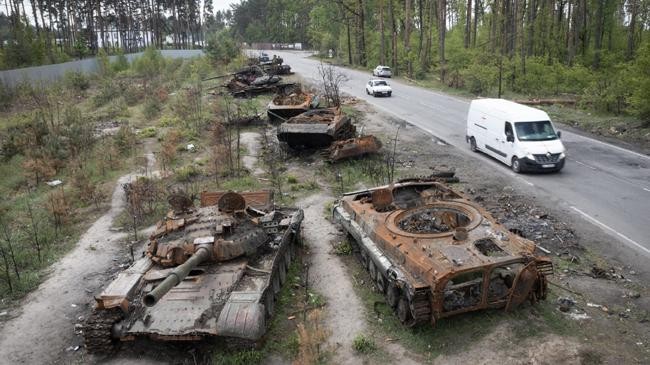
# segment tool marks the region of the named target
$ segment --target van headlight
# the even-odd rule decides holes
[[[530,153],[527,153],[525,157],[526,158],[530,160],[533,160],[534,162],[535,158],[534,155]]]
[[[566,156],[564,152],[561,152],[559,157],[560,159],[564,159]]]

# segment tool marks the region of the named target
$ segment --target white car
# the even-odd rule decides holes
[[[368,95],[379,96],[386,96],[390,97],[392,93],[392,90],[387,81],[379,79],[371,79],[366,85],[366,92]]]
[[[392,74],[390,67],[381,65],[378,65],[373,71],[373,76],[382,77],[387,77],[391,78]]]

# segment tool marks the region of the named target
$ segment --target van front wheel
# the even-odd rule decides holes
[[[521,171],[521,166],[518,158],[517,157],[513,157],[511,166],[512,170],[516,173],[520,173]]]
[[[472,152],[478,152],[478,150],[475,139],[476,138],[472,137],[470,139],[470,148]]]

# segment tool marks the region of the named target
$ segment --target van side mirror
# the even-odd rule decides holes
[[[506,135],[506,138],[507,142],[514,142],[514,137],[513,135],[509,133],[509,134]]]
[[[560,132],[562,131],[557,131],[557,134],[558,138],[561,138],[562,133]]]

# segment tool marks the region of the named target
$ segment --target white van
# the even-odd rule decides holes
[[[525,171],[560,171],[565,165],[565,149],[560,139],[561,133],[555,129],[547,113],[538,109],[526,106],[502,99],[478,99],[471,102],[467,119],[466,141],[470,144],[472,151],[481,151],[493,157],[511,167],[517,173]]]

